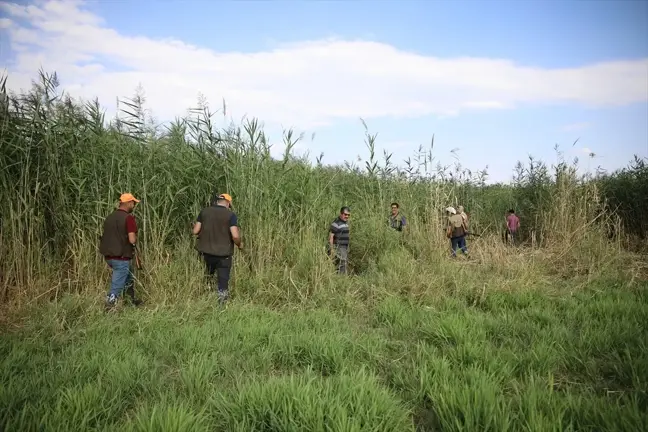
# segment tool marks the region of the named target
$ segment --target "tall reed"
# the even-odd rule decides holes
[[[487,170],[474,172],[457,163],[453,166],[441,166],[434,152],[434,140],[400,165],[385,151],[381,160],[375,136],[364,122],[368,160],[336,166],[324,165],[326,155],[319,156],[315,165],[291,152],[300,138],[290,129],[283,136],[285,152],[281,160],[270,157],[270,142],[256,118],[218,129],[214,125],[214,114],[203,100],[189,115],[161,129],[148,119],[141,94],[120,103],[118,118],[107,122],[98,101],[78,103],[59,91],[58,75],[41,72],[30,90],[10,95],[2,82],[0,173],[0,244],[4,258],[0,264],[0,295],[2,300],[29,301],[54,298],[67,291],[97,295],[106,289],[107,270],[96,248],[103,218],[113,209],[120,192],[130,191],[143,200],[136,211],[141,231],[139,242],[145,269],[138,273],[139,289],[161,301],[177,301],[202,289],[200,262],[196,259],[190,227],[199,211],[216,192],[226,191],[233,196],[247,251],[237,255],[234,276],[237,295],[262,300],[272,304],[336,298],[340,292],[353,293],[366,301],[394,284],[406,284],[413,296],[466,283],[482,284],[480,269],[472,272],[447,265],[448,243],[443,230],[445,206],[463,204],[471,217],[471,230],[482,235],[469,243],[472,253],[488,266],[500,257],[500,272],[508,272],[507,262],[517,263],[519,273],[536,265],[530,249],[524,249],[521,258],[500,242],[506,209],[515,207],[523,222],[523,238],[532,246],[555,250],[569,270],[604,271],[619,247],[606,236],[613,216],[602,203],[595,183],[577,176],[573,167],[559,162],[553,173],[535,161],[518,166],[519,174],[514,185],[486,185]],[[359,278],[337,279],[325,254],[326,230],[343,204],[352,208],[351,266]],[[397,201],[409,220],[407,231],[402,237],[388,229],[386,222],[391,201]]]

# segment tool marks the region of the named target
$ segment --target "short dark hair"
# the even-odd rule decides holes
[[[513,213],[514,214],[515,213],[514,209],[509,209],[508,211],[509,213]]]
[[[396,202],[392,202],[390,206],[393,206],[391,207],[396,206],[398,208],[399,208],[399,204]]]
[[[341,206],[340,213],[344,213],[346,211],[350,213],[351,210],[350,209],[348,206],[343,206],[342,208]]]

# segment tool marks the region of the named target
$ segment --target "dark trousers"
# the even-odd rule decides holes
[[[335,263],[337,270],[339,274],[348,274],[348,246],[335,246]]]
[[[232,256],[216,256],[204,253],[201,253],[206,267],[206,271],[208,276],[210,285],[212,284],[215,277],[217,278],[219,296],[227,296],[228,290],[228,286],[232,265]]]
[[[465,236],[462,236],[458,237],[452,237],[451,240],[452,256],[456,256],[456,253],[457,249],[461,249],[464,254],[468,254],[466,243]]]
[[[507,230],[507,241],[514,245],[517,235],[516,231]]]

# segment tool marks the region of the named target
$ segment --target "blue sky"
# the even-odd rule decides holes
[[[224,96],[235,121],[248,112],[264,121],[272,142],[279,144],[281,127],[294,126],[308,137],[296,148],[314,157],[323,151],[325,164],[367,156],[359,116],[364,117],[372,133],[378,133],[377,144],[400,162],[435,135],[434,156],[445,165],[455,162],[449,151],[457,148],[461,164],[472,169],[488,168],[491,181],[509,181],[516,160],[526,160],[529,154],[554,163],[554,144],[559,144],[570,158],[578,155],[586,168],[589,151],[596,154],[589,167],[600,165],[609,170],[625,166],[635,154],[648,158],[648,1],[371,1],[129,1],[19,3],[1,10],[1,65],[9,69],[11,87],[26,87],[40,66],[60,72],[63,87],[76,96],[97,97],[111,111],[116,97],[132,95],[137,82],[143,85],[150,107],[160,120],[182,114],[202,91],[216,108]]]

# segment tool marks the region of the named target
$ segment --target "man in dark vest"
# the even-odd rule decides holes
[[[391,204],[391,214],[389,218],[389,224],[392,229],[399,231],[403,231],[406,225],[406,220],[405,216],[400,213],[399,209],[399,205],[396,201]]]
[[[348,220],[350,216],[350,208],[345,206],[341,208],[339,216],[332,222],[329,231],[329,252],[332,256],[334,258],[338,273],[343,274],[347,274],[348,254],[350,235]]]
[[[99,252],[104,256],[108,265],[112,270],[111,288],[106,298],[106,308],[113,307],[124,290],[129,294],[134,304],[138,305],[141,301],[135,299],[131,261],[134,255],[137,238],[137,226],[135,218],[132,213],[139,200],[129,193],[125,193],[120,196],[119,207],[106,218],[103,225],[103,234],[100,240]]]
[[[217,277],[219,302],[223,303],[227,300],[229,291],[228,286],[232,264],[232,257],[235,243],[240,251],[243,248],[239,229],[237,216],[231,209],[232,197],[227,194],[220,194],[212,205],[201,210],[194,225],[193,232],[197,237],[196,249],[202,255],[206,268],[210,285],[213,283],[214,273]]]

